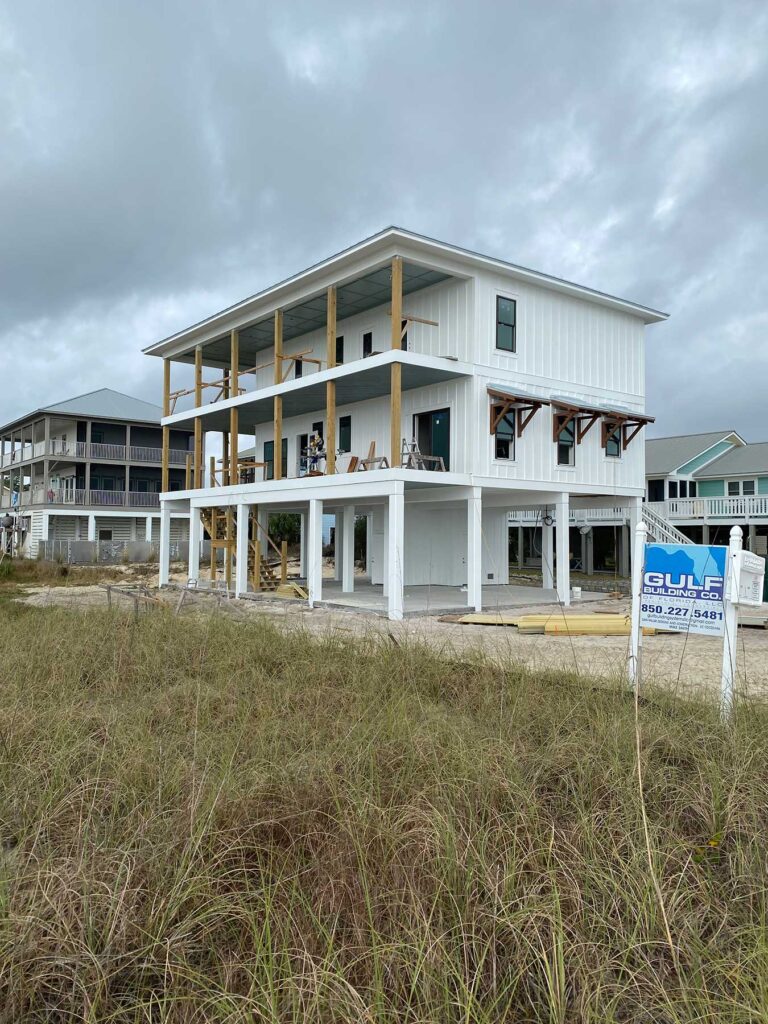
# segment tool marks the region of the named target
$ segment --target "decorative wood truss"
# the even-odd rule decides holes
[[[627,410],[617,410],[572,403],[564,399],[552,398],[551,403],[553,407],[552,436],[553,441],[557,442],[563,430],[573,423],[575,443],[580,445],[588,433],[597,422],[601,420],[601,445],[604,449],[611,437],[620,436],[622,451],[626,450],[631,442],[646,424],[655,421],[653,417],[633,413]]]
[[[505,416],[511,412],[515,415],[516,436],[521,437],[525,429],[542,406],[550,404],[548,399],[524,395],[517,395],[513,393],[494,389],[489,387],[488,393],[492,401],[490,409],[490,432],[493,436]]]

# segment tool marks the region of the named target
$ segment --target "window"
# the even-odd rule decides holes
[[[727,488],[728,496],[752,496],[756,494],[756,488],[754,479],[753,480],[728,481]]]
[[[317,421],[312,424],[312,434],[316,433],[321,439],[324,438],[324,426],[323,421]]]
[[[557,464],[560,466],[573,466],[575,463],[575,421],[572,420],[561,429],[558,436],[557,447]]]
[[[679,498],[688,498],[688,488],[686,480],[679,480]]]
[[[697,483],[694,481],[688,481],[688,494],[690,498],[695,498],[697,495]]]
[[[496,303],[496,348],[505,351],[514,353],[516,349],[516,301],[502,296],[497,296]]]
[[[365,332],[363,335],[363,358],[373,355],[373,332]]]
[[[620,428],[607,437],[605,448],[605,453],[607,457],[616,458],[620,458],[622,453],[621,446],[621,432]]]
[[[264,442],[263,448],[264,476],[265,481],[274,479],[274,440]],[[282,463],[282,469],[281,478],[287,478],[287,461],[288,447],[287,438],[283,437],[281,445]]]
[[[295,368],[294,375],[296,380],[303,376],[303,362],[301,359],[297,359],[294,364]]]
[[[515,414],[513,410],[510,410],[500,419],[496,427],[495,434],[495,458],[503,460],[514,460],[515,454]]]
[[[335,361],[337,365],[342,365],[344,362],[344,336],[337,336],[335,342]]]
[[[113,533],[112,529],[99,529],[98,533],[98,537],[99,541],[112,541],[113,537]]]
[[[402,351],[408,351],[407,320],[401,320],[401,343],[400,347]]]
[[[676,499],[678,496],[678,482],[675,480],[670,480],[668,483],[668,497],[671,499]]]
[[[341,416],[339,422],[338,445],[340,452],[351,452],[351,415]]]
[[[658,479],[649,479],[647,488],[648,498],[648,502],[659,502],[664,500],[664,480],[656,478]]]

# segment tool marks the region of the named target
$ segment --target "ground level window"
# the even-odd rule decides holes
[[[560,466],[573,466],[575,463],[575,421],[572,420],[561,429],[558,435],[557,446],[557,464]]]
[[[496,460],[514,460],[515,454],[515,415],[514,411],[509,411],[503,415],[496,425],[494,442],[495,446],[494,452]]]
[[[112,529],[99,529],[98,533],[98,537],[99,541],[112,541],[113,537],[113,533]]]
[[[346,453],[351,451],[351,415],[341,416],[339,422],[339,428],[338,439],[339,451]]]

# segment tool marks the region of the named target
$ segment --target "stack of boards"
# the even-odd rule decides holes
[[[461,616],[445,616],[440,620],[463,624],[505,626],[515,626],[521,634],[608,636],[628,636],[630,632],[630,615],[618,613],[550,613],[517,615],[513,613],[471,613]],[[647,628],[643,630],[644,635],[653,635],[655,630]]]

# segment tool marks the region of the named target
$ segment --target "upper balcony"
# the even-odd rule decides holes
[[[706,497],[674,499],[658,502],[649,502],[647,506],[671,522],[708,523],[746,522],[757,520],[768,522],[768,495],[753,495],[752,496]]]
[[[163,452],[161,447],[115,444],[99,442],[88,443],[79,441],[63,439],[52,439],[47,444],[43,441],[21,446],[10,452],[6,452],[0,466],[5,467],[45,457],[64,458],[127,463],[150,463],[161,464]],[[169,461],[171,465],[184,466],[191,453],[185,449],[169,448]]]

